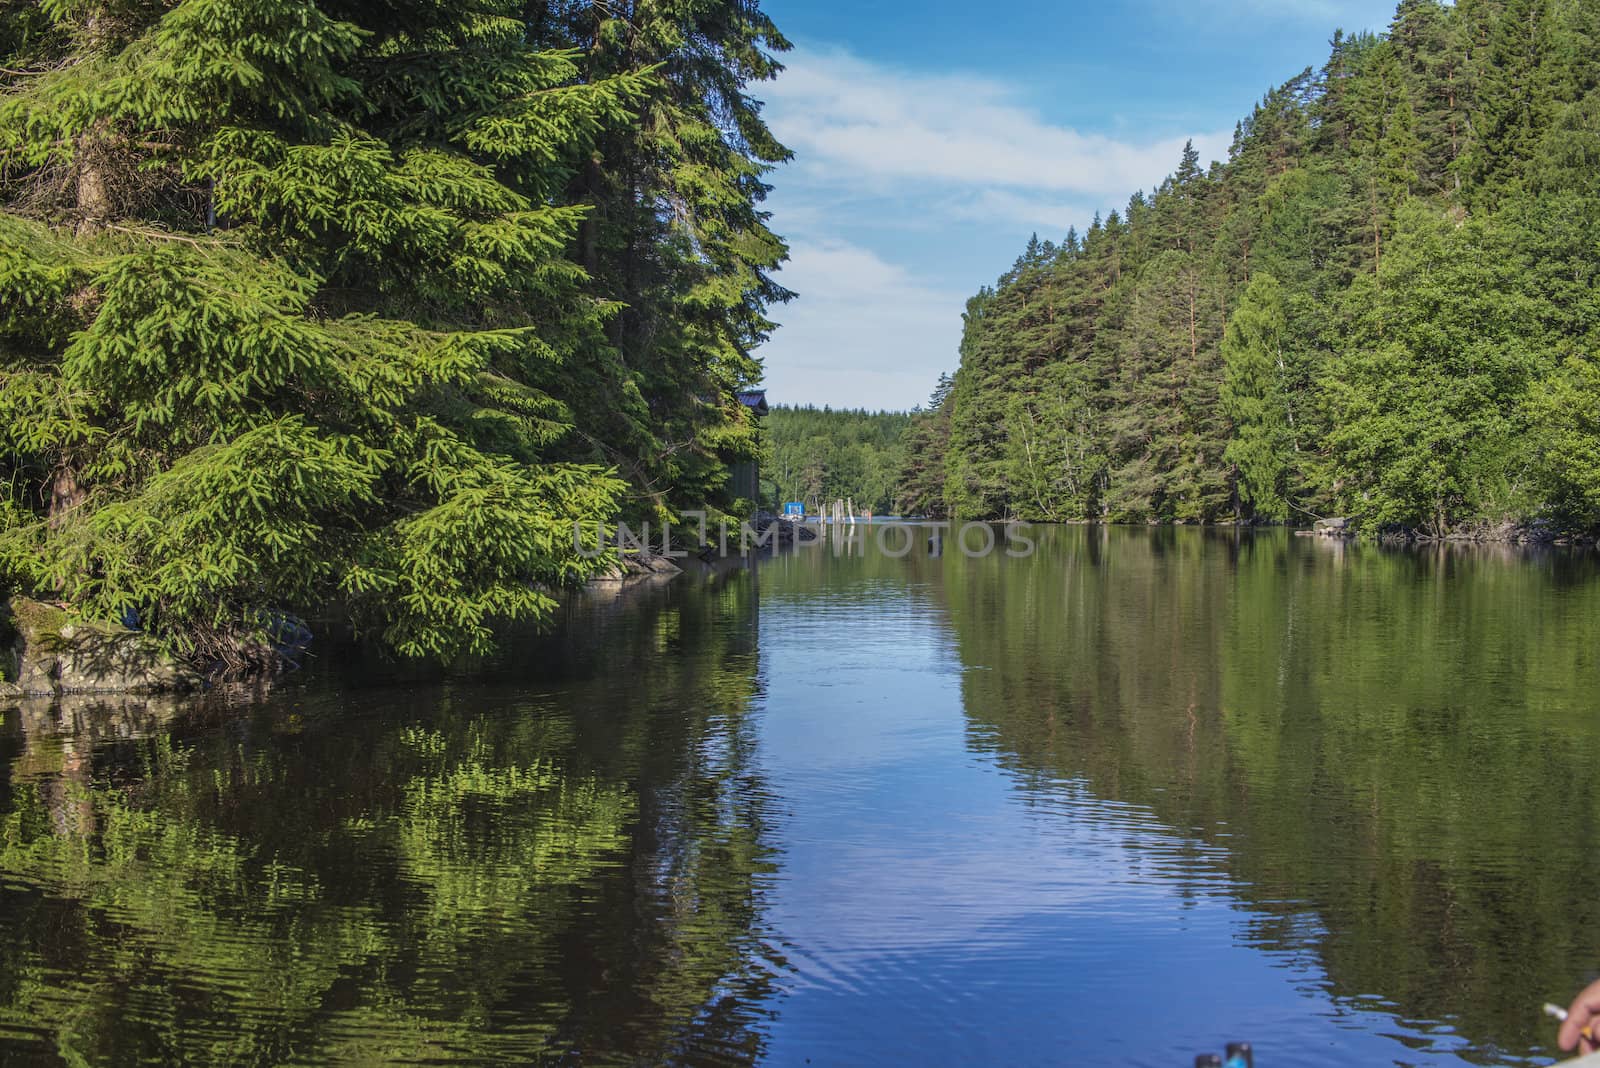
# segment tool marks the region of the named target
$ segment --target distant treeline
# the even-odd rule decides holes
[[[775,507],[789,501],[804,502],[810,515],[837,500],[852,500],[858,510],[883,515],[897,512],[896,489],[904,463],[901,438],[913,418],[905,413],[781,406],[774,408],[766,421],[772,460],[764,474],[764,494]]]
[[[1600,5],[1590,0],[1404,0],[1387,35],[1334,36],[1330,59],[1273,90],[1238,129],[1228,160],[1207,169],[1191,147],[1161,187],[1057,244],[1035,238],[1008,272],[968,302],[959,373],[910,430],[902,492],[907,509],[986,518],[1139,521],[1281,520],[1340,514],[1435,534],[1538,520],[1584,528],[1600,522],[1600,252]]]

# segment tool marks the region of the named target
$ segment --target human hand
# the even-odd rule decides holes
[[[1578,1048],[1580,1053],[1586,1055],[1600,1051],[1600,1040],[1590,1027],[1600,1016],[1600,981],[1596,981],[1579,993],[1568,1010],[1568,1014],[1559,1031],[1558,1045],[1561,1050],[1571,1050]]]

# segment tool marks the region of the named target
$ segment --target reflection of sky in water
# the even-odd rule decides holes
[[[961,667],[935,607],[881,587],[826,591],[827,602],[764,600],[760,643],[767,695],[760,719],[764,771],[781,808],[774,839],[783,853],[767,920],[793,966],[772,1032],[772,1063],[1105,1064],[1188,1065],[1195,1055],[1237,1038],[1254,1042],[1261,1065],[1458,1064],[1451,1035],[1404,1028],[1380,1012],[1334,1002],[1314,961],[1291,950],[1254,948],[1253,918],[1230,897],[1218,849],[1178,835],[1136,807],[1103,801],[1071,783],[1028,790],[970,747],[961,700]],[[1314,938],[1314,916],[1297,925]]]

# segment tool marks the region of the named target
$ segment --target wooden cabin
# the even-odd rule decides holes
[[[754,460],[732,464],[728,488],[731,497],[760,502],[760,483],[759,466]],[[736,398],[741,405],[749,409],[759,418],[767,416],[770,410],[764,390],[745,390],[736,394]]]

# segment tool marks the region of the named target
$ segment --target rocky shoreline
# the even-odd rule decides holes
[[[151,636],[117,625],[74,620],[62,607],[16,596],[0,605],[0,697],[56,697],[64,695],[144,694],[184,692],[202,688],[204,679],[168,653]]]
[[[1450,544],[1518,545],[1586,548],[1597,545],[1597,537],[1592,533],[1574,533],[1563,531],[1545,522],[1489,524],[1455,530],[1442,535],[1434,535],[1420,529],[1395,525],[1385,526],[1370,534],[1346,517],[1317,520],[1311,530],[1295,530],[1296,537],[1315,537],[1354,540],[1370,539],[1384,545],[1406,546]]]

